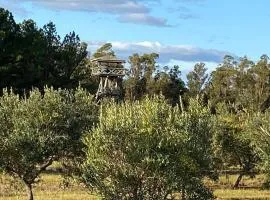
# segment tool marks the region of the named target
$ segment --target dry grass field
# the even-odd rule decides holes
[[[215,196],[219,199],[237,199],[241,200],[248,199],[260,200],[265,199],[270,199],[270,190],[261,190],[260,187],[264,179],[264,175],[258,175],[256,178],[252,179],[245,177],[241,184],[241,189],[236,190],[230,189],[237,177],[235,175],[231,175],[226,177],[222,176],[218,182],[206,180],[206,184],[213,188]],[[41,179],[39,183],[35,185],[34,190],[34,195],[36,200],[97,200],[99,199],[96,195],[91,194],[83,187],[75,183],[73,183],[67,188],[62,187],[62,180],[61,175],[53,174],[44,174]],[[27,199],[25,195],[23,185],[14,180],[7,176],[0,175],[0,200],[22,200]]]
[[[38,184],[36,184],[33,191],[34,193],[35,200],[95,200],[99,199],[95,196],[90,194],[87,190],[75,183],[71,184],[68,188],[64,188],[61,175],[57,175],[53,174],[52,175],[44,174]],[[24,192],[24,186],[11,178],[6,176],[2,175],[0,179],[0,200],[22,200],[27,199]]]

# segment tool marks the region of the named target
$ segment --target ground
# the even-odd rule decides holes
[[[97,200],[99,199],[96,195],[90,194],[88,190],[81,185],[73,183],[67,188],[63,187],[63,180],[59,174],[43,174],[40,181],[34,188],[34,192],[35,200]],[[230,189],[237,177],[234,175],[229,176],[222,176],[218,182],[206,180],[206,184],[213,189],[217,199],[240,199],[238,200],[247,199],[254,199],[258,200],[265,199],[270,199],[270,190],[261,190],[260,187],[264,180],[264,175],[259,175],[252,179],[248,177],[244,177],[244,179],[241,183],[241,189],[236,190]],[[23,185],[19,183],[15,180],[5,175],[0,175],[0,200],[22,200],[27,199],[25,195]]]

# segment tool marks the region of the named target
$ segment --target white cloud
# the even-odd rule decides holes
[[[31,3],[36,6],[43,7],[53,10],[61,11],[62,10],[77,11],[92,12],[96,12],[105,13],[117,16],[117,18],[120,22],[129,23],[144,24],[154,26],[168,26],[166,20],[162,18],[153,16],[150,14],[151,8],[150,4],[157,3],[160,1],[158,0],[1,0],[10,6],[21,5],[26,2]]]
[[[150,53],[154,52],[160,54],[159,62],[165,64],[163,63],[168,63],[174,60],[178,61],[189,62],[205,62],[218,63],[222,61],[223,58],[226,54],[233,55],[229,52],[223,51],[215,49],[207,49],[186,45],[168,45],[162,44],[158,42],[145,41],[139,42],[129,42],[111,41],[113,49],[120,58],[128,59],[127,58],[134,53],[144,54],[142,53]],[[90,51],[94,51],[103,44],[106,42],[88,42]]]
[[[22,1],[26,1],[41,5],[48,7],[52,9],[67,10],[75,10],[93,12],[103,12],[115,14],[120,13],[120,14],[127,13],[148,13],[149,9],[141,3],[138,2],[133,0],[79,0],[35,0],[37,1],[29,0],[20,0]]]

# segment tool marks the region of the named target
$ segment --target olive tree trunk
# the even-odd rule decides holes
[[[32,184],[30,184],[26,182],[24,182],[26,187],[27,197],[28,195],[28,200],[34,200],[32,188]]]
[[[243,176],[245,175],[241,172],[236,181],[233,187],[234,188],[238,188]]]

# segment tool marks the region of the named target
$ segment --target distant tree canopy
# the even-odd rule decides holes
[[[0,7],[0,88],[9,87],[13,87],[15,91],[21,93],[25,90],[30,90],[33,86],[42,89],[44,85],[67,88],[73,88],[78,85],[78,80],[74,80],[73,75],[75,71],[82,62],[87,57],[87,44],[80,42],[80,37],[73,32],[66,35],[62,41],[57,33],[55,25],[51,22],[43,26],[43,28],[38,28],[36,24],[33,20],[26,20],[21,23],[17,24],[10,12]]]
[[[170,69],[166,66],[162,68],[158,66],[156,61],[159,57],[159,55],[155,53],[145,54],[141,55],[137,54],[130,56],[128,61],[130,65],[129,73],[124,83],[125,89],[125,98],[129,100],[136,100],[141,98],[147,94],[148,95],[152,96],[160,93],[164,95],[170,102],[174,104],[179,101],[179,96],[185,89],[185,85],[183,81],[180,77],[181,73],[179,69],[179,66],[175,66]]]
[[[238,60],[230,56],[225,56],[224,60],[211,74],[210,81],[208,89],[209,98],[213,104],[220,102],[225,102],[228,104],[233,104],[238,107],[238,110],[246,109],[250,111],[263,111],[270,107],[270,67],[269,58],[264,54],[257,63],[255,63],[246,57],[241,58]]]

